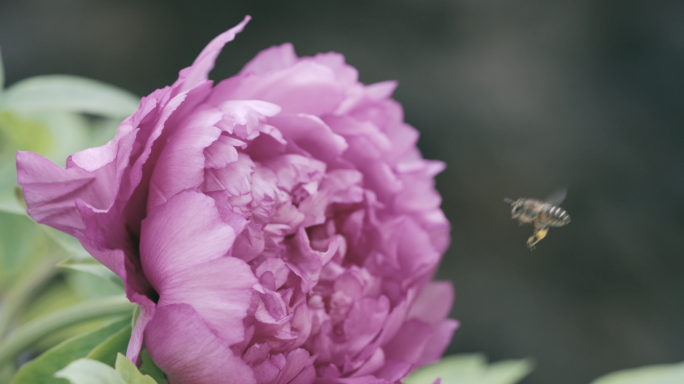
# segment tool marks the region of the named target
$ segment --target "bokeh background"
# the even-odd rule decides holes
[[[26,77],[52,73],[80,75],[111,83],[142,95],[174,82],[180,69],[189,65],[207,42],[251,13],[254,19],[224,51],[211,77],[218,80],[234,74],[258,51],[289,40],[301,56],[330,51],[343,52],[365,83],[396,79],[400,82],[394,97],[404,105],[406,120],[421,131],[420,147],[426,157],[445,161],[449,167],[437,179],[444,209],[453,226],[453,241],[437,277],[453,281],[457,294],[452,313],[462,324],[446,353],[483,351],[493,360],[534,356],[538,368],[523,383],[581,384],[613,370],[684,360],[684,31],[684,2],[673,0],[504,0],[254,1],[40,0],[1,0],[0,5],[0,40],[8,85]],[[525,196],[542,198],[564,184],[570,187],[564,206],[573,218],[570,226],[552,230],[533,253],[524,248],[533,228],[517,226],[501,199]]]

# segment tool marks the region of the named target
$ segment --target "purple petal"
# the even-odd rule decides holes
[[[175,304],[159,307],[147,327],[145,333],[145,344],[153,360],[166,374],[171,384],[203,384],[210,383],[243,384],[257,384],[252,369],[239,357],[235,355],[232,349],[209,329],[203,320],[191,306],[186,304]]]
[[[156,308],[156,304],[147,297],[136,292],[132,292],[128,296],[131,300],[140,306],[140,312],[132,332],[127,349],[126,357],[133,362],[137,364],[144,339],[144,332],[149,322],[154,315]]]
[[[429,339],[432,334],[432,327],[428,324],[416,319],[412,319],[405,322],[393,340],[383,347],[387,358],[399,361],[403,361],[415,364],[419,361],[427,344]]]
[[[459,322],[452,319],[446,319],[433,328],[433,332],[426,344],[422,355],[416,364],[418,367],[438,362],[451,341],[454,332],[459,326]]]
[[[234,138],[225,135],[221,135],[220,137],[204,150],[205,168],[222,168],[233,162],[238,161],[238,154],[235,147],[237,146],[244,145],[244,142]]]
[[[149,184],[149,193],[147,205],[148,211],[163,203],[184,189],[199,187],[204,180],[204,169],[205,163],[204,150],[220,137],[221,131],[217,128],[210,125],[188,129],[184,129],[172,136],[166,144],[157,162]]]
[[[181,83],[180,91],[184,91],[192,88],[201,82],[207,79],[209,73],[214,67],[215,61],[225,44],[233,40],[237,33],[241,32],[246,24],[251,20],[251,16],[246,16],[241,23],[216,37],[206,46],[195,60],[191,66],[182,70],[177,81],[174,86]]]
[[[252,298],[252,287],[258,282],[248,265],[240,259],[229,257],[222,257],[193,267],[177,271],[166,279],[158,289],[160,297],[158,307],[174,304],[190,304],[209,328],[229,346],[241,342],[244,337],[244,331],[243,320],[246,316]]]
[[[298,58],[295,53],[293,45],[290,43],[285,43],[279,46],[275,46],[261,51],[251,60],[246,64],[240,72],[242,74],[253,73],[259,75],[265,74],[269,72],[285,69],[293,66],[298,62]]]
[[[454,298],[454,292],[452,283],[447,281],[441,281],[428,283],[421,291],[412,305],[407,316],[408,319],[416,318],[429,324],[435,325],[443,321],[449,315]]]
[[[278,128],[288,139],[292,140],[301,148],[305,150],[315,158],[325,161],[330,164],[344,152],[348,146],[344,138],[334,133],[320,118],[310,115],[299,114],[295,115],[280,115],[270,118],[268,122]]]
[[[385,364],[382,369],[374,374],[379,378],[385,379],[389,382],[394,383],[399,380],[405,377],[409,373],[413,366],[409,363],[404,361],[399,360],[387,359]]]
[[[141,261],[146,276],[158,293],[168,283],[168,279],[172,278],[186,270],[223,256],[233,244],[235,238],[235,234],[232,228],[222,220],[212,198],[193,191],[185,191],[174,196],[165,203],[150,211],[148,216],[142,223],[140,246]]]
[[[324,65],[331,69],[335,74],[336,79],[347,86],[358,85],[358,71],[353,67],[345,63],[344,55],[333,52],[326,53],[320,53],[313,57],[306,57],[302,58],[302,61],[309,61]]]
[[[251,188],[251,179],[252,171],[255,166],[253,162],[248,155],[239,152],[237,161],[227,164],[225,167],[218,169],[209,168],[204,170],[204,183],[202,187],[203,191],[208,192],[221,191],[225,191],[231,196],[237,196],[244,195],[250,192]]]
[[[302,113],[320,116],[333,111],[344,98],[344,90],[336,80],[333,72],[325,66],[311,62],[299,62],[293,66],[276,72],[269,72],[263,75],[245,74],[231,78],[218,84],[214,91],[215,97],[232,100],[261,100],[273,103],[282,107],[282,113]]]

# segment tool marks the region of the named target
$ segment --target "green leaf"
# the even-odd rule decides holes
[[[83,272],[68,270],[70,271],[66,271],[66,279],[67,283],[72,290],[77,293],[80,298],[85,300],[105,297],[123,294],[125,290],[122,284],[118,284],[109,280],[105,280],[95,275]],[[118,283],[121,283],[120,278]]]
[[[144,374],[149,375],[154,378],[157,384],[166,384],[166,378],[164,373],[154,362],[149,355],[146,349],[142,349],[141,356],[143,362],[140,368],[140,372]]]
[[[683,363],[663,365],[655,365],[619,371],[611,373],[595,380],[590,384],[679,384],[684,383],[684,361]]]
[[[59,371],[54,375],[57,377],[67,379],[74,384],[127,384],[117,372],[111,367],[101,362],[84,358],[75,361],[71,363],[65,368]]]
[[[127,317],[123,317],[106,325],[101,328],[82,335],[77,336],[65,341],[42,354],[22,367],[14,378],[11,384],[32,384],[36,383],[53,384],[66,384],[66,380],[54,378],[54,374],[61,369],[67,366],[68,363],[76,359],[84,357],[101,343],[107,340],[111,335],[116,334],[122,330],[130,327],[130,319]]]
[[[45,225],[38,225],[46,234],[49,237],[65,250],[67,255],[75,260],[81,260],[79,261],[87,260],[94,261],[95,259],[87,252],[76,238],[68,234]]]
[[[123,355],[119,352],[116,359],[116,370],[119,374],[124,380],[128,384],[157,384],[155,380],[149,375],[144,375],[138,370],[134,364]]]
[[[534,365],[530,359],[526,359],[522,360],[507,360],[498,362],[490,365],[482,384],[510,384],[518,382],[531,373],[534,368]]]
[[[94,137],[99,136],[104,129],[94,127],[84,116],[77,113],[57,110],[24,112],[13,110],[5,110],[0,113],[0,132],[10,144],[11,159],[9,159],[14,165],[14,157],[16,150],[35,152],[45,157],[61,166],[65,166],[67,156],[91,146]]]
[[[18,114],[13,111],[3,110],[0,114],[0,131],[7,141],[11,142],[16,149],[34,152],[44,154],[53,149],[52,136],[45,123],[32,116],[25,116]]]
[[[55,110],[94,114],[109,117],[118,118],[130,115],[137,109],[140,98],[122,89],[99,81],[75,76],[63,75],[47,75],[33,77],[16,83],[5,91],[0,108],[5,108],[27,112],[36,111]]]
[[[113,283],[120,288],[124,288],[124,284],[120,277],[103,265],[93,258],[88,259],[84,259],[76,257],[70,257],[58,263],[57,266],[63,268],[70,269],[83,272],[97,276]]]
[[[15,111],[15,114],[26,119],[30,117],[43,126],[47,131],[50,147],[49,151],[32,151],[40,154],[59,165],[63,167],[66,165],[66,158],[70,155],[83,149],[88,147],[90,136],[90,126],[87,120],[81,115],[73,112],[57,111],[35,111],[25,115]],[[28,150],[21,146],[17,149],[24,150]]]
[[[129,302],[124,295],[86,301],[55,311],[21,326],[8,335],[0,345],[0,367],[4,362],[13,358],[19,353],[48,335],[54,332],[77,323],[89,321],[95,319],[108,317],[131,313],[135,305]]]
[[[503,361],[488,365],[485,357],[481,354],[462,354],[445,357],[438,363],[419,369],[404,380],[404,384],[431,384],[438,378],[442,379],[441,384],[516,384],[532,371],[533,365],[529,359]]]
[[[51,252],[54,263],[65,255],[50,250],[52,244],[33,220],[27,216],[5,213],[0,211],[0,291],[4,290],[16,282],[20,281],[25,273],[30,273],[29,269],[41,263],[47,253]]]
[[[121,352],[125,353],[131,336],[132,327],[128,325],[112,335],[88,353],[87,358],[102,362],[112,367],[114,367],[117,360],[117,354]]]
[[[30,302],[58,271],[54,266],[57,261],[66,255],[41,231],[39,226],[30,218],[24,215],[17,215],[4,212],[0,212],[0,292],[2,296],[2,309],[0,313],[0,337],[4,336],[14,324]]]

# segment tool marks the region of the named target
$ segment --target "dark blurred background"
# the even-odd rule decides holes
[[[426,157],[445,161],[449,166],[436,182],[444,198],[443,208],[453,225],[453,243],[437,276],[454,282],[457,294],[452,316],[462,322],[447,353],[483,351],[493,360],[534,356],[538,368],[523,383],[581,384],[610,371],[649,364],[684,361],[684,129],[684,2],[643,0],[477,0],[281,1],[1,0],[0,5],[0,40],[8,84],[33,75],[58,73],[80,75],[108,82],[143,95],[171,83],[213,37],[236,24],[248,13],[255,18],[224,51],[211,78],[220,79],[233,75],[257,52],[272,45],[291,41],[301,56],[330,51],[343,52],[365,83],[396,79],[401,83],[394,96],[403,104],[407,121],[421,131],[420,147]],[[533,228],[517,226],[501,199],[525,196],[542,198],[564,184],[570,187],[564,206],[573,218],[569,226],[555,230],[530,253],[524,245]]]

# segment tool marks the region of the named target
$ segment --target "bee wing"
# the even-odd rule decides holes
[[[567,194],[567,187],[563,187],[550,194],[545,200],[545,202],[558,206],[565,198]]]

